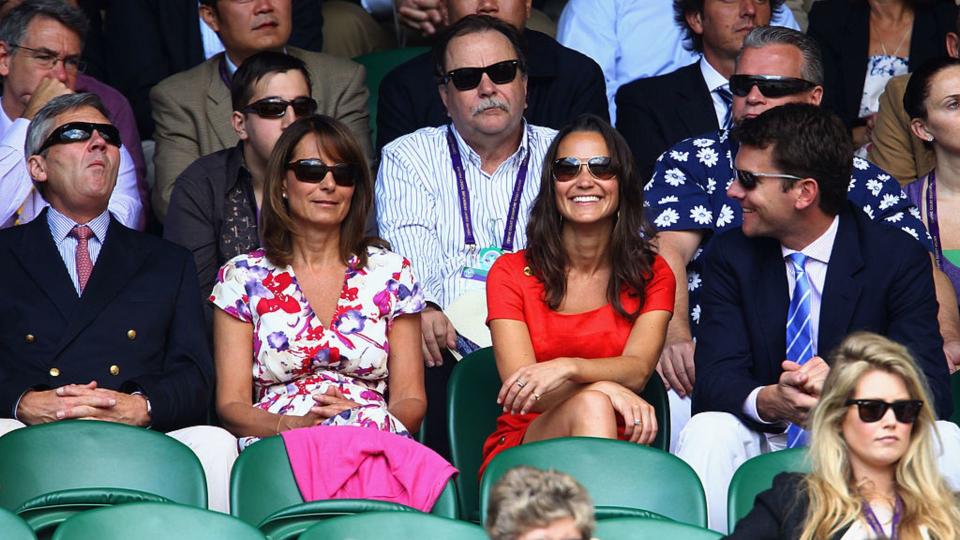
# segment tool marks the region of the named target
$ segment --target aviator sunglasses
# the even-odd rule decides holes
[[[845,406],[857,405],[860,420],[866,423],[873,423],[879,421],[886,413],[889,408],[892,408],[897,421],[901,423],[911,424],[915,421],[924,403],[922,400],[900,400],[892,402],[893,403],[875,399],[850,399],[845,402]]]
[[[755,85],[762,95],[768,98],[782,97],[799,93],[813,88],[817,85],[804,79],[769,75],[732,75],[729,81],[729,89],[734,96],[743,97],[747,96]]]
[[[314,99],[307,97],[298,97],[292,100],[286,100],[279,98],[268,98],[257,101],[248,105],[241,110],[245,113],[253,112],[262,118],[272,119],[281,118],[286,114],[287,106],[292,106],[294,113],[297,117],[301,117],[311,115],[316,112],[318,107],[317,103]]]
[[[38,154],[46,150],[52,146],[60,144],[67,144],[85,141],[91,138],[94,131],[100,134],[106,143],[120,148],[121,140],[119,130],[114,126],[109,124],[82,122],[68,122],[54,130],[47,138],[36,152]]]
[[[737,179],[743,188],[749,191],[754,189],[759,183],[759,178],[765,177],[785,179],[797,181],[798,180],[803,180],[804,178],[794,175],[777,173],[754,172],[737,169],[736,171]]]
[[[360,173],[359,167],[353,164],[339,163],[331,165],[327,165],[318,159],[302,159],[287,164],[286,168],[293,171],[297,179],[302,182],[311,183],[321,183],[329,171],[332,175],[336,185],[344,187],[351,187],[355,185]]]
[[[618,174],[618,170],[612,164],[610,157],[604,156],[596,156],[588,159],[584,162],[575,157],[566,157],[558,159],[553,163],[553,176],[556,181],[561,182],[566,182],[572,180],[578,176],[583,166],[586,165],[590,173],[594,178],[602,180],[609,180]]]
[[[484,67],[467,67],[453,70],[444,75],[440,79],[441,83],[453,82],[454,87],[458,90],[465,91],[476,88],[480,83],[483,74],[486,73],[492,82],[496,84],[506,84],[511,82],[515,79],[517,71],[521,66],[520,60],[508,60],[489,65]]]

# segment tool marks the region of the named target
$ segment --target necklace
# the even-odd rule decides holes
[[[881,50],[884,56],[892,56],[896,57],[898,53],[904,44],[908,36],[910,36],[912,32],[912,24],[910,24],[903,32],[900,40],[896,47],[892,53],[888,53],[884,40],[877,38],[880,43]]]

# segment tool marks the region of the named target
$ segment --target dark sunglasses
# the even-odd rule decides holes
[[[36,152],[38,154],[46,150],[52,146],[60,144],[67,144],[85,141],[91,138],[94,131],[100,134],[106,143],[117,147],[121,147],[121,140],[119,130],[114,126],[109,124],[82,122],[69,122],[55,129],[47,138]]]
[[[252,112],[263,118],[267,118],[271,119],[283,117],[286,113],[288,106],[292,106],[295,115],[299,117],[311,115],[315,113],[318,107],[317,103],[314,99],[307,97],[298,97],[292,100],[286,100],[278,98],[268,98],[257,101],[248,105],[241,110],[246,113]]]
[[[901,423],[912,423],[916,420],[924,402],[920,400],[905,400],[895,401],[891,403],[880,400],[872,399],[850,399],[845,402],[845,406],[857,405],[860,420],[866,423],[871,423],[879,421],[886,413],[889,408],[893,409],[896,420]]]
[[[788,174],[776,173],[754,172],[736,169],[736,172],[738,181],[745,190],[753,190],[759,183],[759,178],[765,177],[795,180],[803,180],[803,178],[798,176]]]
[[[553,176],[556,182],[566,182],[572,180],[578,176],[583,166],[586,165],[591,175],[595,178],[603,180],[609,180],[618,174],[617,168],[613,166],[610,157],[604,156],[597,156],[589,158],[585,163],[575,157],[566,157],[555,160],[553,164]]]
[[[508,60],[482,67],[469,67],[452,70],[440,78],[442,85],[452,81],[456,89],[462,91],[470,90],[476,88],[480,83],[483,74],[486,73],[492,82],[496,84],[506,84],[511,82],[516,78],[517,70],[522,67],[519,60]]]
[[[769,75],[732,75],[729,81],[729,87],[732,94],[739,97],[747,96],[755,85],[762,95],[768,98],[776,98],[796,94],[814,88],[816,84],[804,79]]]
[[[360,175],[360,170],[358,166],[353,164],[339,163],[331,165],[327,165],[318,159],[303,159],[297,161],[288,163],[286,168],[293,171],[297,179],[302,182],[311,183],[321,183],[326,176],[328,172],[332,173],[334,181],[338,186],[351,187],[355,185]]]

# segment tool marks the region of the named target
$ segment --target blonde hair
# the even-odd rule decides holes
[[[555,521],[568,518],[573,520],[583,540],[591,539],[595,525],[593,503],[587,491],[573,478],[567,474],[553,470],[542,470],[526,466],[519,466],[508,471],[497,481],[491,492],[485,529],[492,540],[514,540],[533,529],[547,526]]]
[[[800,540],[812,540],[830,537],[860,518],[862,511],[862,499],[855,484],[848,455],[849,450],[842,434],[842,423],[848,411],[846,401],[852,397],[860,380],[868,373],[877,370],[899,376],[908,390],[911,399],[921,400],[925,403],[912,427],[908,448],[897,464],[895,477],[897,493],[903,500],[903,512],[900,523],[900,537],[906,540],[921,539],[920,527],[925,525],[932,539],[954,539],[960,537],[960,514],[955,496],[949,491],[940,474],[933,453],[933,437],[936,432],[933,406],[923,378],[907,348],[882,336],[866,332],[858,332],[847,337],[831,355],[831,369],[812,417],[810,454],[813,472],[806,477],[805,489],[810,501]]]

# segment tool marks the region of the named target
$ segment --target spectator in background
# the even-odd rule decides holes
[[[594,508],[589,494],[575,479],[564,473],[551,470],[546,471],[524,466],[520,466],[507,471],[494,485],[491,491],[485,528],[491,540],[541,540],[546,539],[591,540],[595,527]]]
[[[930,146],[923,140],[914,136],[911,131],[911,119],[904,109],[903,98],[910,74],[894,77],[888,82],[879,102],[879,110],[875,118],[868,155],[869,159],[889,172],[903,184],[924,176],[934,168],[936,158]],[[947,32],[945,39],[946,55],[953,58],[960,58],[960,14],[953,31]]]
[[[958,8],[953,0],[823,0],[812,5],[808,34],[818,41],[822,50],[825,72],[823,105],[841,117],[850,129],[855,147],[859,148],[870,142],[870,135],[879,106],[878,99],[887,83],[893,76],[905,74],[929,59],[941,56],[946,33],[955,29]]]
[[[747,34],[755,27],[768,25],[773,10],[781,8],[783,0],[674,0],[675,24],[682,26],[693,50],[703,54],[699,61],[665,75],[634,81],[621,87],[617,94],[617,128],[625,137],[633,151],[641,178],[648,178],[659,155],[679,141],[706,132],[729,127],[732,119],[732,98],[727,80],[733,74],[736,57]],[[657,35],[651,31],[645,35]]]
[[[219,268],[234,256],[249,253],[261,245],[258,226],[263,200],[268,158],[282,132],[299,117],[316,113],[317,103],[311,96],[310,77],[303,62],[298,58],[278,52],[265,51],[257,53],[245,60],[231,80],[232,124],[240,140],[236,146],[202,157],[189,166],[176,180],[164,228],[164,238],[192,250],[197,269],[201,296],[210,330],[212,323],[213,308],[208,302]]]
[[[217,370],[217,409],[224,426],[240,438],[240,447],[290,429],[320,425],[357,425],[408,435],[418,430],[426,408],[420,341],[420,311],[424,309],[423,294],[407,259],[387,250],[381,242],[364,237],[364,228],[372,203],[372,180],[363,151],[346,125],[334,119],[315,115],[298,119],[283,132],[267,166],[262,219],[263,249],[234,257],[221,269],[210,300],[218,309],[214,316],[215,359]]]
[[[429,410],[428,445],[443,455],[446,451],[446,385],[455,360],[448,349],[457,349],[464,355],[474,348],[458,341],[457,331],[444,311],[461,298],[483,293],[490,258],[525,246],[528,211],[540,187],[532,179],[542,170],[544,155],[556,132],[549,128],[532,125],[522,117],[526,102],[527,64],[515,26],[487,15],[469,15],[443,31],[434,47],[435,72],[442,74],[435,87],[452,121],[448,126],[423,128],[390,143],[383,149],[376,186],[376,205],[381,231],[394,248],[408,256],[420,278],[428,305],[423,313],[423,357],[428,367],[426,373]]]
[[[340,120],[350,127],[367,156],[371,157],[364,68],[348,60],[319,53],[306,51],[288,45],[291,29],[291,0],[261,0],[243,3],[224,0],[202,0],[200,13],[206,23],[216,31],[225,48],[224,52],[185,72],[169,77],[154,87],[150,94],[156,129],[154,136],[156,143],[156,183],[153,194],[154,208],[160,220],[164,219],[175,180],[187,166],[201,156],[235,145],[239,138],[229,121],[232,114],[229,86],[230,78],[236,69],[248,56],[264,50],[281,50],[302,60],[312,74],[311,85],[320,112]]]
[[[505,22],[522,34],[521,48],[526,59],[527,107],[523,114],[527,121],[535,125],[558,129],[582,113],[592,113],[606,118],[606,104],[602,73],[596,63],[582,54],[561,45],[545,34],[524,27],[531,13],[531,0],[443,0],[450,22],[454,23],[471,14],[489,15]],[[381,148],[395,139],[424,127],[438,127],[451,121],[435,88],[436,73],[430,54],[425,53],[397,67],[384,78],[380,87],[377,120],[377,148]]]
[[[166,241],[127,228],[107,211],[121,161],[119,136],[96,95],[83,93],[57,96],[38,111],[26,134],[27,165],[37,188],[51,204],[31,223],[0,231],[0,256],[9,263],[0,266],[0,293],[5,307],[0,313],[0,325],[5,331],[0,340],[0,417],[0,433],[23,426],[80,418],[103,420],[167,431],[196,452],[207,474],[211,508],[227,512],[230,467],[236,455],[235,439],[222,429],[197,424],[205,424],[214,380],[209,349],[200,327],[203,323],[195,271],[189,252]]]
[[[3,95],[0,101],[0,228],[32,220],[48,204],[33,185],[26,167],[24,148],[28,124],[37,112],[54,97],[84,90],[103,92],[119,118],[127,121],[121,136],[134,136],[135,152],[140,152],[135,130],[125,112],[130,108],[114,90],[80,73],[82,41],[88,27],[87,20],[80,11],[61,0],[28,0],[6,14],[0,24],[0,74],[3,78]],[[142,229],[145,224],[141,194],[146,195],[146,190],[139,190],[135,163],[125,145],[120,148],[121,161],[118,184],[111,197],[109,209],[127,227]]]
[[[672,7],[673,0],[567,0],[559,21],[557,38],[560,43],[590,57],[600,65],[604,75],[611,122],[615,123],[617,119],[615,97],[620,87],[634,80],[666,74],[691,64],[701,57],[700,52],[683,44],[687,38],[684,26],[675,22]],[[770,24],[798,28],[791,12],[781,7],[774,10]]]
[[[813,469],[810,474],[782,473],[775,478],[772,488],[758,495],[753,510],[738,523],[730,539],[777,538],[787,540],[811,540],[829,538],[960,538],[960,514],[956,496],[942,479],[936,460],[938,426],[924,378],[907,348],[879,335],[862,332],[847,337],[831,355],[831,372],[823,384],[822,395],[812,414],[810,455]]]

